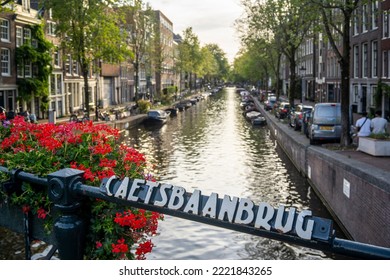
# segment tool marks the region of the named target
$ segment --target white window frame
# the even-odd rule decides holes
[[[32,63],[28,61],[28,63],[27,61],[24,65],[24,77],[29,78],[33,77],[32,76]]]
[[[378,28],[379,14],[379,1],[373,1],[371,4],[371,25],[372,29],[376,29]]]
[[[22,64],[18,64],[17,67],[17,77],[19,78],[23,78],[24,76],[24,68]]]
[[[356,44],[353,48],[353,76],[356,78],[360,77],[359,76],[359,46],[357,45]]]
[[[47,34],[54,37],[56,36],[56,23],[52,21],[48,21],[47,24]]]
[[[382,26],[383,24],[382,33],[382,38],[388,38],[389,36],[389,11],[384,11],[383,14],[383,19]]]
[[[389,64],[388,53],[387,51],[383,51],[382,54],[382,76],[383,78],[387,78],[389,71]]]
[[[23,28],[21,26],[17,26],[16,29],[16,47],[19,47],[23,45]]]
[[[32,38],[31,33],[31,29],[27,28],[24,28],[23,31],[23,43],[26,44],[31,44]]]
[[[368,43],[364,43],[362,46],[362,76],[363,78],[367,78],[368,76]]]
[[[354,93],[353,98],[353,103],[358,103],[359,97],[359,85],[355,84],[353,86]]]
[[[373,78],[377,78],[378,76],[378,40],[377,42],[376,40],[371,42],[371,77]]]
[[[366,4],[365,3],[362,7],[362,33],[367,32],[368,30],[368,23],[369,22],[368,15],[368,5]]]
[[[359,27],[358,23],[359,21],[357,11],[356,9],[353,13],[353,35],[358,35],[359,33]]]
[[[61,67],[61,52],[59,50],[55,50],[54,53],[53,61],[54,67],[59,68]]]
[[[10,22],[9,20],[0,18],[0,38],[2,42],[10,42]]]
[[[377,90],[377,85],[371,85],[370,88],[370,102],[369,106],[372,107],[376,106],[375,105],[374,102],[375,104],[374,96]]]
[[[70,76],[72,73],[72,62],[71,55],[67,55],[66,57],[65,64],[65,72],[67,76]]]
[[[10,49],[6,48],[1,48],[0,53],[0,61],[1,65],[0,72],[2,76],[11,76],[11,60],[10,56],[11,54]]]
[[[72,65],[71,63],[72,67],[72,75],[79,75],[79,65],[76,60],[73,60],[72,58]]]

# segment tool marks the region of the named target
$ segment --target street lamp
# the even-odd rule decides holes
[[[300,71],[301,79],[301,104],[303,104],[304,94],[304,82],[303,78],[305,74],[306,70],[306,68],[302,65],[299,70]]]

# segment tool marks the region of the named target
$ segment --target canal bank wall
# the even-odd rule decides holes
[[[301,133],[292,130],[287,124],[282,122],[264,109],[259,101],[255,99],[256,106],[265,117],[271,133],[277,142],[299,171],[307,180],[341,227],[347,236],[356,241],[390,248],[390,173],[386,171],[348,157],[335,151],[326,149],[320,146],[310,145],[306,136]]]

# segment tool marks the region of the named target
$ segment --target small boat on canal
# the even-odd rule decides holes
[[[147,124],[153,124],[160,125],[164,124],[169,120],[171,112],[170,111],[160,110],[149,110],[147,114],[147,118],[143,121]]]
[[[170,116],[177,116],[177,114],[179,110],[177,107],[171,107],[173,108],[168,108],[164,110],[167,112],[169,112]]]
[[[266,125],[267,121],[266,123],[266,118],[263,116],[260,116],[256,117],[252,119],[251,120],[252,125],[255,126],[262,126]]]

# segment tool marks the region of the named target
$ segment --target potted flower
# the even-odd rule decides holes
[[[26,123],[23,117],[17,117],[11,122],[0,120],[0,165],[5,167],[9,170],[19,168],[42,177],[63,168],[73,168],[85,171],[84,176],[86,184],[98,187],[102,179],[115,175],[121,178],[143,178],[152,179],[152,175],[148,173],[148,165],[143,154],[132,148],[119,143],[119,131],[105,124],[81,123],[72,122],[57,125],[48,123],[42,124]],[[162,215],[154,212],[122,206],[108,202],[94,199],[90,199],[88,203],[90,207],[87,215],[89,222],[85,259],[145,259],[145,255],[151,251],[153,246],[151,239],[156,233],[158,221],[163,219]],[[0,203],[2,198],[19,207],[22,211],[31,213],[35,218],[44,220],[46,230],[51,231],[54,212],[46,190],[36,188],[24,182],[21,192],[10,195],[0,190]],[[0,183],[8,179],[5,173],[0,172]]]

